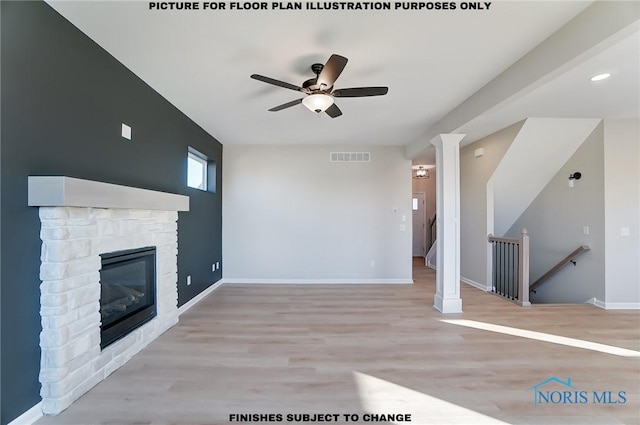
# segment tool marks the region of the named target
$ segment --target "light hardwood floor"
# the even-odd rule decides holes
[[[184,314],[178,324],[58,416],[41,418],[37,425],[179,425],[249,423],[328,423],[322,422],[287,421],[286,414],[340,414],[337,424],[404,423],[395,421],[365,422],[365,413],[411,414],[411,425],[452,424],[640,424],[640,357],[628,352],[619,355],[443,322],[447,320],[466,320],[478,327],[485,323],[538,332],[640,351],[640,312],[606,311],[587,305],[539,306],[522,308],[462,283],[463,314],[442,315],[432,307],[435,274],[414,261],[414,285],[224,285]],[[588,403],[534,405],[533,386],[553,376],[565,381],[568,377],[576,391],[586,391]],[[592,404],[592,392],[613,391],[614,400],[624,390],[625,404]],[[282,421],[230,421],[230,414],[282,414]],[[560,392],[568,389],[557,383],[551,383],[541,389]],[[345,422],[342,414],[358,415],[360,420]]]

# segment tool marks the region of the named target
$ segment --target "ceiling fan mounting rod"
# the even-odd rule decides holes
[[[322,94],[329,94],[331,89],[334,86],[328,87],[323,84],[318,85],[317,81],[319,77],[325,66],[324,64],[318,63],[313,63],[310,68],[316,75],[316,77],[308,80],[303,83],[302,87],[306,90],[307,94],[321,93]]]
[[[311,65],[311,70],[317,75],[319,75],[322,71],[324,67],[324,64],[318,63],[316,63]]]

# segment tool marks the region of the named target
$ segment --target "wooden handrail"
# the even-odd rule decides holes
[[[436,220],[437,216],[434,212],[433,218],[429,219],[429,244],[428,249],[430,249],[433,245],[437,237],[437,233],[434,228],[435,224],[436,226]]]
[[[586,245],[582,245],[558,263],[533,283],[530,286],[530,290],[533,291],[561,269],[563,267],[576,258],[584,252],[590,250],[590,246]]]
[[[518,244],[521,240],[517,238],[510,238],[496,237],[489,234],[488,237],[488,241],[491,242],[502,242]]]

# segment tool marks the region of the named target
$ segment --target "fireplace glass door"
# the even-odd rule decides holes
[[[156,284],[155,267],[155,247],[147,247],[138,249],[101,254],[102,266],[100,273],[101,293],[100,303],[101,325],[101,348],[104,348],[150,320],[156,315],[155,288]]]

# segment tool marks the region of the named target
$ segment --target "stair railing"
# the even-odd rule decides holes
[[[428,251],[434,243],[436,239],[437,235],[436,220],[436,215],[435,213],[431,219],[429,219],[429,244],[427,248]]]
[[[507,238],[495,237],[491,234],[488,235],[488,241],[492,247],[492,292],[505,298],[522,306],[530,306],[529,297],[529,238],[526,229],[522,229],[521,234],[519,238]]]
[[[590,246],[586,245],[582,245],[575,250],[570,254],[558,263],[533,283],[530,286],[530,291],[535,293],[535,289],[541,285],[549,279],[555,274],[562,268],[571,262],[575,267],[576,263],[575,259],[583,253],[590,250]]]

